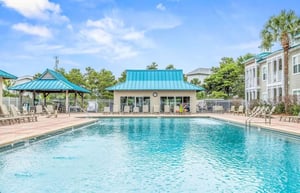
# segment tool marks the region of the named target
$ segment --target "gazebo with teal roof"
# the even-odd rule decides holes
[[[68,98],[69,93],[74,93],[75,95],[75,100],[77,100],[77,94],[81,96],[83,101],[83,97],[84,93],[90,93],[90,91],[80,86],[73,83],[68,80],[62,75],[54,70],[46,69],[44,73],[38,78],[29,82],[13,86],[8,89],[11,90],[15,90],[20,92],[20,104],[22,104],[22,93],[25,92],[32,92],[33,94],[33,100],[35,100],[36,96],[36,94],[41,93],[44,95],[44,105],[46,105],[46,97],[51,93],[64,93],[66,94],[65,111],[69,113],[69,96]]]
[[[126,70],[126,81],[105,89],[114,92],[114,105],[117,106],[119,111],[122,112],[124,111],[124,106],[130,106],[132,112],[134,107],[138,107],[139,112],[142,112],[142,106],[148,105],[150,112],[154,112],[155,106],[159,107],[159,112],[164,112],[164,105],[168,105],[171,107],[171,111],[175,111],[175,107],[181,105],[188,104],[190,107],[190,112],[195,114],[196,110],[196,92],[205,90],[203,88],[189,83],[184,80],[183,70]]]
[[[2,70],[0,70],[0,101],[1,105],[3,103],[2,99],[3,91],[3,80],[6,79],[17,79],[17,77],[13,75]]]

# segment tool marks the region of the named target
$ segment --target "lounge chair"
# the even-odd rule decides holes
[[[45,112],[43,112],[43,108],[42,105],[36,105],[35,108],[35,114],[40,115],[41,115]]]
[[[265,106],[258,108],[253,112],[254,113],[250,116],[255,117],[265,118],[267,113],[269,112],[269,108],[267,107],[263,107]]]
[[[231,107],[229,111],[229,113],[234,113],[236,109],[234,105],[232,106]]]
[[[240,115],[238,114],[244,114],[244,106],[242,105],[240,105],[237,111],[234,111],[234,114]]]
[[[224,110],[223,106],[219,105],[215,105],[217,106],[213,106],[213,112],[216,113],[223,113],[224,111]]]
[[[110,113],[110,107],[104,107],[103,114],[106,114]]]
[[[170,106],[168,105],[164,105],[164,113],[170,113]]]
[[[174,113],[180,113],[180,108],[177,104],[174,108]]]
[[[126,105],[124,107],[123,113],[130,113],[130,106]]]
[[[280,121],[296,122],[299,123],[300,119],[300,111],[299,114],[296,116],[280,116]]]
[[[27,107],[23,106],[22,109],[22,114],[25,115],[34,114],[34,112],[33,111],[29,112],[28,113]]]
[[[49,106],[44,106],[44,109],[47,114],[47,118],[49,118],[53,116],[56,118],[57,118],[58,114],[57,115],[57,110],[54,110],[53,106],[51,105],[47,105]]]
[[[0,105],[1,110],[1,114],[2,118],[1,116],[0,121],[2,125],[5,124],[19,123],[20,121],[21,120],[17,117],[11,116],[10,111],[9,113],[7,106],[5,104],[1,104],[3,105]]]
[[[139,106],[138,108],[137,106],[133,108],[133,113],[139,113]]]
[[[1,112],[0,116],[3,117],[9,117],[10,116],[10,112],[8,110],[6,105],[5,104],[1,104],[3,105],[0,105]]]
[[[37,116],[33,114],[29,115],[24,115],[20,113],[15,105],[11,104],[10,107],[12,113],[12,117],[16,119],[19,122],[23,121],[24,123],[27,120],[29,122],[37,121]]]
[[[246,116],[249,116],[254,113],[259,109],[260,109],[260,106],[255,106],[255,108],[254,106],[252,110],[248,109],[246,113]]]
[[[271,121],[272,115],[275,110],[276,107],[274,105],[269,112],[267,109],[264,113],[264,115],[265,119],[269,119],[269,123],[271,123]]]
[[[147,105],[143,105],[143,113],[149,113],[149,106]]]

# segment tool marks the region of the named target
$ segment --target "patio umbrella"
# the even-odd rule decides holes
[[[1,105],[3,103],[2,99],[3,91],[3,80],[6,79],[17,79],[17,77],[2,70],[0,70],[0,101]]]

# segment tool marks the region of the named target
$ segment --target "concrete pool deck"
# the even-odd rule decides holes
[[[29,122],[17,124],[0,126],[0,147],[6,146],[12,144],[29,139],[35,138],[44,135],[53,133],[80,125],[96,122],[99,118],[116,117],[209,117],[226,121],[228,121],[244,125],[247,117],[240,115],[235,115],[227,113],[222,114],[210,113],[188,114],[179,115],[177,114],[113,114],[91,113],[74,113],[72,114],[59,114],[57,118],[52,117],[48,118],[45,116],[39,116],[37,122]],[[288,122],[279,121],[279,116],[275,116],[272,119],[271,124],[265,123],[263,118],[256,118],[252,120],[251,125],[254,126],[296,135],[300,136],[300,123]]]

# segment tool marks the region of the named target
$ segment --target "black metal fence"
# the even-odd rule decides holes
[[[244,105],[245,107],[245,101],[241,99],[224,100],[222,99],[205,99],[201,100],[198,100],[197,102],[197,106],[196,108],[198,113],[211,112],[229,112],[231,107],[232,106],[239,107],[237,106]]]
[[[113,111],[113,99],[106,99],[98,98],[96,99],[84,99],[82,104],[82,101],[77,101],[77,102],[73,99],[69,99],[69,111],[72,112],[84,111],[93,112],[103,112],[104,107],[109,107],[111,112]],[[230,108],[234,105],[236,107],[243,105],[245,106],[245,101],[240,99],[227,100],[217,99],[206,99],[202,100],[198,100],[196,104],[196,113],[213,112],[218,106],[218,112],[222,111],[223,112],[229,112]],[[38,104],[43,104],[44,100],[42,99],[35,101],[35,104],[33,104],[33,100],[28,97],[23,97],[21,105],[19,99],[20,98],[7,97],[3,97],[3,103],[7,105],[13,104],[18,107],[22,107],[25,106],[28,110]],[[65,112],[65,99],[55,99],[51,100],[47,100],[47,105],[50,104],[54,105],[61,112]]]
[[[72,112],[86,111],[93,112],[103,112],[104,107],[108,106],[112,108],[113,104],[113,99],[103,99],[100,98],[96,99],[84,99],[82,104],[82,101],[76,101],[73,99],[69,99],[69,111]],[[19,98],[11,97],[3,97],[3,104],[9,106],[12,104],[21,109],[22,111],[21,107],[26,107],[28,111],[29,110],[38,104],[45,105],[43,99],[37,99],[37,100],[33,102],[33,99],[28,97],[23,97],[22,100],[22,104],[20,104],[20,100]],[[65,99],[54,99],[52,100],[47,100],[46,105],[50,105],[48,104],[54,105],[54,108],[60,110],[58,111],[64,113],[65,111]]]

